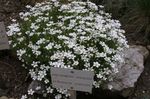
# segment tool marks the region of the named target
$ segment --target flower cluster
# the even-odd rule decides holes
[[[58,89],[51,87],[51,82],[50,71],[51,67],[55,67],[71,69],[75,69],[87,71],[93,71],[95,74],[93,85],[94,88],[98,88],[103,85],[104,82],[108,80],[113,80],[111,75],[118,72],[118,63],[123,62],[123,54],[121,53],[124,48],[128,47],[125,37],[123,34],[125,32],[120,27],[119,21],[111,19],[110,14],[103,12],[103,6],[98,6],[93,3],[89,2],[73,1],[69,3],[65,4],[60,3],[58,0],[52,0],[41,3],[37,3],[34,7],[27,6],[28,10],[27,12],[21,12],[20,14],[21,22],[17,23],[16,21],[8,27],[9,29],[7,33],[10,38],[10,42],[12,46],[16,51],[19,58],[23,63],[23,66],[28,70],[33,80],[37,80],[42,82],[46,85],[46,90],[42,93],[48,95],[54,99],[68,99],[69,95],[67,90]],[[28,90],[28,95],[33,95],[35,90],[30,89],[32,90]],[[26,95],[21,98],[26,99],[27,95]]]

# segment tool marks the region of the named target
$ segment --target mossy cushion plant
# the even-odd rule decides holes
[[[93,88],[98,88],[102,86],[106,81],[113,79],[113,74],[118,72],[118,64],[123,62],[123,56],[122,52],[124,48],[128,47],[127,42],[124,35],[123,36],[124,30],[120,29],[120,25],[119,21],[111,19],[111,16],[103,11],[103,6],[98,6],[90,2],[83,2],[73,1],[69,3],[61,3],[57,0],[53,0],[41,3],[37,3],[34,7],[27,6],[28,10],[27,12],[20,12],[21,23],[14,20],[12,24],[8,27],[8,31],[7,33],[10,38],[10,43],[12,47],[17,53],[18,58],[22,61],[23,65],[29,72],[33,80],[37,80],[42,82],[46,85],[46,89],[43,93],[45,97],[49,97],[52,99],[68,99],[69,95],[68,91],[63,89],[59,89],[53,88],[51,84],[51,80],[50,71],[51,67],[65,68],[68,69],[74,69],[86,71],[93,71],[95,74],[93,85]],[[21,99],[25,99],[33,95],[36,90],[30,89],[26,95],[23,95]],[[40,91],[40,86],[36,89]]]

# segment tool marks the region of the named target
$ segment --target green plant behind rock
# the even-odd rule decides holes
[[[142,43],[146,44],[150,43],[150,0],[130,0],[130,2],[128,8],[128,13],[124,14],[126,15],[122,17],[122,21],[125,27],[125,29],[129,35],[126,35],[133,40],[134,38],[134,40],[139,42]]]
[[[104,3],[105,9],[106,11],[113,14],[112,15],[112,16],[117,19],[118,19],[124,15],[128,5],[128,0],[103,0],[102,3],[103,5]]]
[[[137,10],[144,14],[146,17],[150,17],[150,0],[137,0],[136,3]]]

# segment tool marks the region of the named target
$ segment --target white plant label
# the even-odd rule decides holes
[[[52,86],[56,88],[68,89],[71,90],[79,91],[90,92],[90,94],[92,90],[92,86],[94,79],[93,81],[94,75],[94,73],[90,71],[75,70],[73,69],[66,69],[51,67],[51,74]]]

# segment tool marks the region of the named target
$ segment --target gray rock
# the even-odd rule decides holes
[[[45,89],[45,85],[41,82],[36,80],[34,81],[32,81],[28,88],[29,91],[31,89],[35,91],[35,93],[40,94],[42,94]]]
[[[129,48],[124,51],[125,55],[125,62],[124,64],[120,66],[119,73],[115,74],[114,76],[114,78],[115,76],[114,81],[108,83],[108,85],[112,85],[113,86],[112,90],[117,91],[122,91],[123,96],[127,97],[128,96],[129,96],[134,87],[135,82],[137,82],[137,80],[143,71],[144,67],[144,59],[147,58],[147,57],[149,53],[147,49],[141,46],[137,46],[133,45],[135,46],[130,46],[130,48]]]
[[[146,47],[134,45],[130,46],[131,49],[132,47],[132,49],[137,51],[143,55],[145,60],[146,58],[147,60],[147,58],[149,54],[149,52]]]

